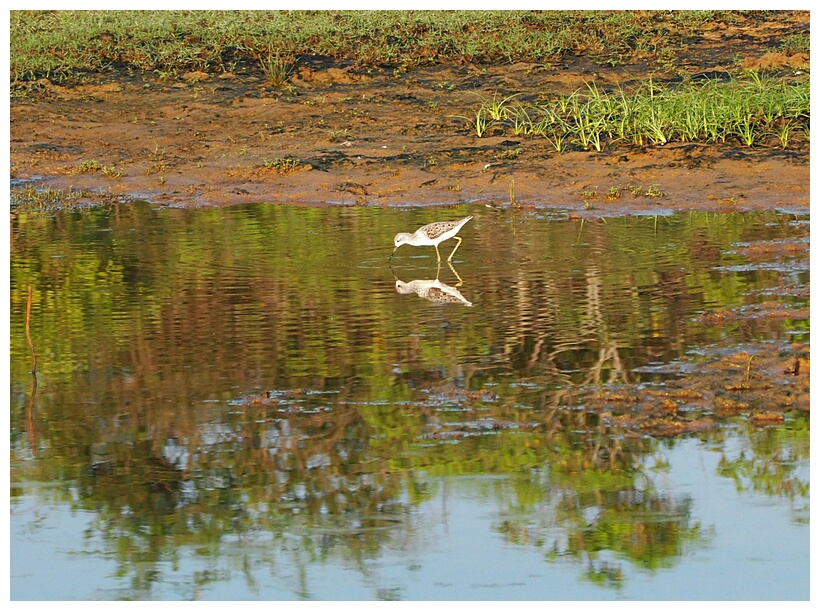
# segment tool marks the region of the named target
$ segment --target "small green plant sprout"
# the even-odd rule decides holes
[[[545,127],[541,124],[536,128],[536,132],[542,135],[550,144],[554,148],[556,152],[560,153],[564,151],[568,133],[555,129],[550,129]]]
[[[749,69],[744,71],[744,75],[757,89],[762,90],[763,88],[763,81],[759,70],[755,68],[756,69]]]
[[[109,166],[102,166],[101,170],[105,176],[119,180],[122,176],[122,171],[117,171],[114,165]]]
[[[349,139],[350,135],[350,131],[347,129],[340,129],[336,130],[328,130],[327,134],[329,142],[336,143],[343,142]]]
[[[613,201],[621,198],[621,192],[619,188],[615,187],[610,187],[606,196],[607,200]]]
[[[479,138],[483,137],[489,126],[489,120],[486,111],[482,105],[475,112],[473,117],[458,115],[457,117],[466,120],[471,130],[474,131]]]
[[[521,155],[522,151],[521,147],[514,147],[516,148],[507,149],[499,152],[494,155],[495,159],[517,159]]]
[[[778,130],[777,135],[781,145],[783,149],[787,148],[791,133],[793,129],[793,124],[791,120],[786,120],[781,123]]]
[[[155,149],[151,156],[152,160],[155,162],[159,162],[165,155],[165,149],[163,148],[161,149],[155,141]]]
[[[89,173],[93,173],[101,169],[101,165],[98,161],[94,160],[84,160],[77,165],[75,173],[82,174]]]
[[[738,114],[735,121],[735,132],[742,144],[750,147],[754,144],[757,134],[756,124],[753,115],[749,112],[743,112]]]
[[[272,169],[281,174],[294,171],[302,163],[298,158],[294,158],[290,156],[287,156],[283,158],[275,158],[271,159],[263,158],[263,164],[266,169]]]
[[[526,110],[523,106],[508,109],[507,116],[513,120],[513,133],[517,136],[531,135],[535,130],[535,125]]]
[[[502,98],[495,92],[491,100],[483,97],[479,95],[482,101],[482,107],[485,108],[491,119],[495,121],[501,121],[507,118],[509,113],[508,102],[521,94],[515,94]]]
[[[648,186],[649,187],[644,194],[645,196],[655,198],[663,197],[665,195],[660,189],[658,185],[653,185]]]

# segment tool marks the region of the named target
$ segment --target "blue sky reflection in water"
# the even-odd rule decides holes
[[[622,567],[623,573],[617,587],[596,586],[584,578],[585,562],[569,558],[556,562],[545,561],[545,551],[536,541],[511,543],[497,532],[508,513],[486,494],[497,483],[493,477],[453,477],[437,480],[438,496],[412,510],[413,532],[409,541],[404,536],[389,542],[359,568],[336,556],[295,565],[293,546],[312,534],[303,530],[290,537],[253,536],[246,539],[225,537],[218,558],[205,557],[184,546],[173,557],[151,564],[158,575],[148,591],[135,591],[132,579],[117,576],[117,563],[99,535],[87,540],[84,533],[93,530],[93,513],[72,511],[66,503],[37,510],[29,497],[12,519],[12,540],[19,542],[13,551],[11,574],[15,599],[44,598],[42,575],[50,575],[49,587],[66,599],[112,599],[144,596],[162,600],[191,599],[359,600],[386,599],[587,600],[706,599],[727,600],[808,599],[809,574],[807,524],[798,523],[787,504],[736,491],[733,482],[715,475],[719,455],[708,445],[691,438],[660,452],[671,460],[664,488],[691,499],[706,542],[689,545],[665,569],[645,570],[602,550],[596,563]],[[214,575],[215,580],[200,589],[195,583],[201,575]],[[65,534],[56,539],[52,528]]]
[[[692,369],[742,347],[752,363],[808,342],[808,219],[781,213],[626,218],[580,224],[561,217],[470,207],[437,210],[323,209],[262,205],[193,211],[139,205],[53,213],[19,211],[12,221],[11,286],[11,599],[404,599],[604,599],[807,599],[809,594],[809,413],[799,403],[783,411],[783,422],[762,426],[749,421],[754,402],[737,386],[732,403],[673,385]],[[474,305],[442,304],[396,291],[396,281],[437,280],[434,249],[399,250],[388,268],[393,234],[442,218],[476,213],[451,267],[442,265],[437,281],[456,288]],[[638,392],[672,395],[677,421],[713,423],[678,434],[640,428],[643,404],[618,397]],[[25,315],[28,285],[32,286],[31,336],[39,360],[34,396]]]

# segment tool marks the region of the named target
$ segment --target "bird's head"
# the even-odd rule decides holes
[[[394,239],[394,253],[395,249],[408,242],[412,234],[406,233],[398,233]]]
[[[408,242],[412,234],[406,233],[398,233],[394,239],[394,248],[391,254],[391,259],[394,254],[396,250],[402,245]]]

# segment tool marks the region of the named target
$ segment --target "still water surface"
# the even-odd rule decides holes
[[[764,316],[721,325],[704,324],[701,313],[717,309],[737,311],[768,301],[799,309],[807,304],[809,218],[782,213],[633,217],[581,223],[560,214],[521,213],[475,206],[443,209],[309,208],[260,204],[211,210],[179,210],[141,204],[51,213],[18,211],[11,219],[11,598],[16,599],[807,599],[809,595],[809,413],[790,413],[780,426],[754,427],[741,417],[699,434],[667,439],[617,433],[568,399],[571,390],[625,383],[660,387],[677,372],[664,366],[696,356],[704,346],[809,341],[809,320]],[[452,266],[437,268],[434,248],[403,246],[388,263],[394,234],[436,220],[474,214]],[[38,360],[35,379],[25,325],[29,284],[32,289],[30,336]],[[749,257],[750,242],[772,245],[769,257]],[[444,259],[455,244],[441,246]]]

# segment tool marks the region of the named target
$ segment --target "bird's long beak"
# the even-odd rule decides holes
[[[398,247],[394,247],[393,251],[391,253],[389,260],[392,260],[392,258],[396,251]]]

